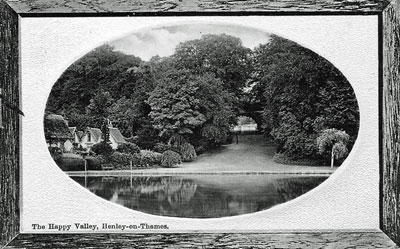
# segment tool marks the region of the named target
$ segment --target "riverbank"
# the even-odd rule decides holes
[[[181,164],[173,168],[137,168],[129,170],[95,171],[81,172],[83,171],[65,172],[69,175],[74,176],[87,174],[92,175],[104,176],[115,175],[127,175],[131,174],[138,175],[172,175],[195,174],[208,174],[212,175],[219,174],[293,174],[316,175],[331,175],[336,170],[325,166],[310,166],[290,165],[280,164],[273,161],[273,157],[276,151],[276,147],[270,142],[265,139],[262,135],[253,134],[251,135],[240,135],[238,144],[235,143],[222,146],[215,150],[206,152],[198,157],[195,161]]]
[[[191,171],[184,172],[164,171],[162,167],[158,169],[146,170],[121,170],[99,171],[70,171],[65,173],[70,176],[132,176],[146,176],[153,175],[168,176],[191,175],[284,175],[293,175],[316,176],[328,176],[332,174],[335,170],[306,171],[281,172],[277,171],[250,172],[246,171],[241,171],[219,172],[189,172]]]

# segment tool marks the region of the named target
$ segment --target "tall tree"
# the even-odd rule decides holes
[[[215,77],[221,80],[225,89],[236,94],[241,94],[243,89],[245,86],[251,72],[252,66],[250,55],[251,55],[251,50],[243,46],[241,41],[239,38],[224,34],[219,35],[204,35],[199,39],[192,40],[181,43],[177,46],[175,54],[173,56],[176,60],[177,68],[182,68],[187,69],[192,73],[200,75],[204,73],[213,73]]]
[[[124,86],[136,80],[135,76],[130,73],[134,67],[139,67],[142,62],[140,58],[114,51],[114,48],[108,45],[103,45],[91,51],[69,67],[61,76],[54,85],[51,92],[46,106],[46,110],[56,113],[67,113],[71,110],[84,114],[88,106],[96,91],[102,89],[108,91],[112,97],[117,99],[122,96]]]
[[[253,80],[255,84],[252,91],[255,101],[262,104],[262,124],[265,131],[273,136],[277,142],[279,152],[295,158],[318,158],[318,149],[314,141],[322,129],[331,128],[344,129],[350,136],[350,140],[354,142],[358,129],[358,105],[351,85],[335,67],[327,61],[313,52],[291,41],[276,36],[272,36],[268,44],[261,45],[255,49],[254,54],[255,71]],[[350,142],[348,146],[353,146]]]
[[[110,93],[102,90],[99,90],[95,95],[90,101],[90,104],[87,106],[86,111],[87,116],[89,117],[91,126],[96,127],[100,127],[104,124],[104,120],[108,118],[110,114],[110,108],[114,101]]]
[[[206,123],[213,123],[228,128],[230,124],[235,121],[231,94],[224,90],[221,81],[217,79],[211,74],[193,75],[187,70],[171,70],[169,75],[159,82],[157,86],[150,96],[148,102],[151,107],[150,118],[151,116],[155,128],[159,130],[161,136],[165,135],[170,136],[175,133],[184,134],[194,134],[196,130],[201,129],[202,125]]]

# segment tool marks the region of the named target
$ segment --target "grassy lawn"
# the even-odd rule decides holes
[[[289,165],[279,164],[273,161],[273,157],[276,151],[276,147],[272,143],[267,141],[262,135],[254,134],[250,135],[239,135],[239,141],[238,145],[235,138],[233,144],[225,145],[212,151],[209,151],[199,156],[195,161],[181,164],[174,168],[160,168],[136,169],[132,171],[119,171],[115,170],[111,172],[107,171],[93,172],[92,173],[101,175],[118,174],[125,174],[125,172],[130,172],[136,174],[211,174],[227,173],[232,174],[237,173],[241,174],[246,173],[252,174],[259,173],[279,173],[302,174],[329,174],[335,172],[330,167],[322,166],[311,166]]]
[[[209,151],[199,156],[195,161],[188,163],[184,163],[178,168],[194,171],[214,172],[213,171],[223,172],[242,171],[255,172],[274,171],[278,172],[285,171],[309,171],[328,170],[330,167],[301,166],[297,165],[285,165],[279,164],[273,161],[273,157],[276,151],[276,147],[265,139],[262,135],[239,135],[239,144],[235,143],[223,146],[213,151]]]

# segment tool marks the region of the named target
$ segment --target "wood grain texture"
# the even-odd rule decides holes
[[[0,129],[0,222],[0,246],[3,245],[19,233],[19,138],[19,117],[18,113],[2,104],[2,116],[4,129]],[[0,100],[4,103],[10,104],[19,107],[19,73],[18,69],[19,65],[18,16],[5,2],[0,0],[0,82],[0,86],[3,90],[3,96]]]
[[[382,196],[383,200],[382,214],[383,224],[382,230],[388,234],[397,244],[400,244],[400,1],[396,0],[383,12],[383,92],[384,96],[383,101],[383,107],[384,111],[383,116],[383,149],[383,178],[381,179],[383,184]]]
[[[374,13],[382,11],[387,7],[383,14],[384,54],[384,67],[383,162],[383,230],[396,242],[400,244],[400,84],[400,2],[396,0],[388,7],[389,1],[382,0],[245,0],[118,0],[0,0],[0,87],[4,89],[5,100],[17,106],[19,105],[18,67],[18,15],[14,12],[35,14],[56,13],[85,13],[136,12],[180,12],[189,11],[194,12],[231,11],[302,12],[337,12],[360,13],[358,12]],[[128,235],[121,234],[107,235],[102,234],[90,235],[20,235],[5,248],[155,248],[326,248],[399,248],[381,232],[310,232],[308,233],[259,234],[174,234]],[[0,247],[19,233],[19,117],[16,112],[3,107],[2,114],[5,128],[0,130]]]
[[[112,1],[102,0],[6,0],[18,13],[96,13],[119,12],[159,12],[172,11],[176,12],[189,11],[260,11],[297,11],[301,12],[314,11],[344,11],[349,12],[360,11],[367,12],[383,10],[388,4],[389,0],[247,0],[152,0],[116,0]]]
[[[100,248],[116,248],[123,249],[133,248],[137,249],[142,248],[235,248],[286,248],[290,249],[297,248],[376,248],[393,249],[398,248],[383,232],[306,232],[304,233],[269,233],[233,234],[199,234],[195,235],[191,234],[143,234],[139,235],[131,234],[95,234],[89,235],[85,234],[67,235],[27,235],[23,234],[9,244],[5,249],[24,248],[89,248],[93,249]]]
[[[19,137],[19,117],[18,113],[2,104],[2,116],[4,129],[0,129],[0,222],[0,245],[3,245],[19,233]],[[0,100],[4,103],[10,104],[19,107],[19,73],[18,69],[19,65],[18,22],[18,16],[5,2],[0,0],[0,81],[0,86],[3,90],[3,96]]]
[[[0,245],[4,244],[14,237],[19,233],[19,138],[19,117],[18,113],[3,104],[2,111],[3,123],[4,129],[0,129],[0,222]],[[19,107],[19,63],[18,16],[4,1],[0,0],[0,81],[0,86],[3,90],[3,97],[0,101]]]

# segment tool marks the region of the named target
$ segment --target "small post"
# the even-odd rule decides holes
[[[87,162],[86,157],[88,153],[87,152],[83,152],[81,153],[83,160],[84,158],[84,169],[86,175],[87,172]]]
[[[130,162],[130,171],[132,171],[132,167],[133,167],[132,163],[132,159]]]

